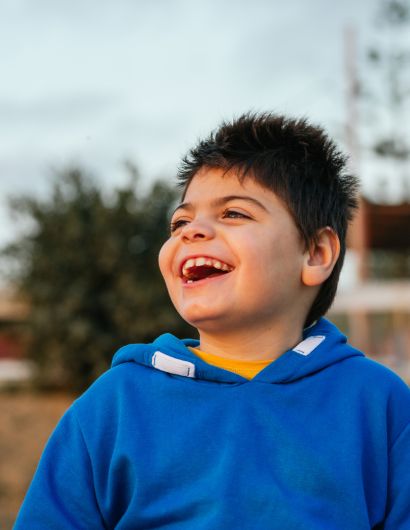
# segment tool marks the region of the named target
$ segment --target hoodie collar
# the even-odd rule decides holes
[[[289,383],[316,372],[349,357],[364,355],[348,345],[345,336],[328,320],[321,318],[312,326],[304,330],[302,341],[292,349],[288,350],[259,373],[250,381],[236,374],[208,364],[197,357],[188,347],[199,348],[199,341],[194,339],[187,339],[181,340],[169,333],[161,335],[152,344],[131,344],[120,349],[115,355],[112,363],[113,367],[126,362],[133,362],[169,373],[175,376],[212,381],[222,383],[242,383],[256,381],[267,383]]]

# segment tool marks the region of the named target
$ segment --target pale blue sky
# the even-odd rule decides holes
[[[196,139],[217,125],[219,121],[247,110],[273,110],[297,116],[304,115],[325,126],[338,141],[343,143],[346,117],[343,30],[352,23],[358,31],[358,62],[361,69],[365,48],[375,40],[374,18],[377,0],[330,2],[326,0],[255,0],[251,2],[227,0],[116,0],[0,0],[0,195],[0,244],[14,236],[14,227],[5,209],[5,196],[26,191],[41,194],[47,193],[52,168],[62,168],[74,161],[95,172],[108,189],[125,179],[121,161],[129,157],[138,164],[143,177],[148,180],[164,175],[173,176],[179,159]],[[363,169],[365,189],[373,189],[372,177]]]

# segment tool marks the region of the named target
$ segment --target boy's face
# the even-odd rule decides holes
[[[249,177],[241,183],[233,171],[224,175],[221,169],[202,168],[189,184],[183,203],[175,211],[171,223],[171,235],[160,250],[159,265],[171,298],[177,310],[184,319],[200,331],[218,333],[248,329],[254,332],[298,315],[301,311],[299,295],[302,289],[301,272],[305,253],[302,241],[291,215],[276,194],[260,185]]]

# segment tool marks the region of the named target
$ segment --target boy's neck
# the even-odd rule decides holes
[[[242,331],[235,330],[231,332],[213,333],[207,333],[200,330],[200,343],[199,348],[204,352],[220,356],[226,358],[256,361],[261,360],[275,360],[285,352],[298,344],[302,339],[303,326],[298,326],[294,324],[285,328],[282,325],[277,327],[273,326],[267,329],[253,331],[248,329]]]

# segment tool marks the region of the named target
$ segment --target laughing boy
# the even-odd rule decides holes
[[[323,317],[334,297],[345,252],[346,228],[357,205],[357,181],[345,170],[345,158],[322,130],[306,122],[269,114],[248,114],[222,126],[190,151],[178,173],[183,187],[182,201],[172,215],[170,236],[160,252],[159,264],[171,298],[181,316],[198,329],[199,340],[180,340],[167,333],[152,343],[127,345],[116,353],[112,366],[64,415],[47,445],[17,521],[15,529],[39,529],[318,530],[410,529],[410,391],[397,376],[350,346],[336,327]]]

